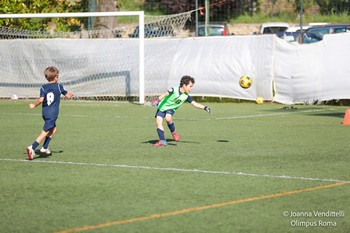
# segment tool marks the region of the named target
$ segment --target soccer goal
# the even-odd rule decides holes
[[[68,89],[74,92],[79,99],[98,100],[114,100],[138,102],[142,105],[146,99],[160,93],[155,88],[161,82],[166,82],[167,73],[145,68],[145,56],[149,57],[152,62],[148,61],[148,67],[161,67],[154,54],[156,48],[162,53],[166,53],[170,59],[173,55],[173,51],[166,47],[159,48],[157,41],[153,40],[177,37],[182,37],[185,24],[190,18],[193,11],[186,12],[179,14],[163,16],[145,16],[143,11],[135,11],[133,12],[106,12],[72,13],[15,14],[0,14],[0,70],[0,98],[7,98],[14,96],[21,98],[37,98],[39,87],[46,82],[42,71],[48,66],[56,66],[60,72],[59,81]],[[113,17],[112,24],[107,29],[103,20]],[[147,56],[145,54],[145,38],[153,41],[148,42]],[[145,87],[145,76],[147,76],[147,83],[149,88]],[[42,25],[39,29],[33,25]],[[17,25],[25,25],[29,27],[21,27]]]
[[[11,20],[16,24],[16,19],[27,20],[28,24],[32,22],[45,24],[47,28],[39,30],[25,30],[12,27],[0,26],[0,62],[1,66],[0,71],[0,97],[5,98],[16,95],[20,98],[37,98],[39,87],[46,82],[43,72],[47,66],[55,66],[60,70],[59,82],[65,85],[70,90],[74,91],[79,98],[107,100],[137,98],[140,104],[144,104],[144,11],[136,11],[132,12],[101,12],[79,13],[55,13],[33,14],[0,14],[0,25],[3,25]],[[83,28],[84,18],[97,18],[115,17],[116,21],[126,22],[133,25],[139,31],[136,39],[123,40],[120,35],[123,31],[123,26],[115,27],[111,30],[102,29],[96,30],[88,30]],[[65,18],[67,23],[79,25],[79,30],[67,32],[58,32],[59,18]],[[125,17],[135,17],[139,19],[126,21]]]

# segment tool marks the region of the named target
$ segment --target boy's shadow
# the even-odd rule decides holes
[[[176,143],[174,139],[167,139],[168,144],[166,145],[177,146],[177,143],[187,143],[200,144],[199,142],[189,141],[183,141],[181,140],[177,142]],[[144,143],[150,144],[154,144],[159,140],[149,140],[141,143],[143,143],[146,144]]]
[[[50,154],[42,153],[41,154],[40,150],[35,150],[35,154],[37,155],[33,158],[33,160],[35,159],[44,158],[48,158],[52,156],[53,154],[57,154],[65,152],[61,150],[62,151],[51,151],[51,153]]]

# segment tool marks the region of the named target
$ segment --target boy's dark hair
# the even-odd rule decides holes
[[[185,75],[187,76],[183,76],[181,79],[180,83],[180,87],[182,87],[184,84],[187,85],[191,82],[194,84],[195,83],[195,79],[193,77],[189,76]]]
[[[49,82],[53,81],[55,77],[59,75],[59,71],[56,67],[50,66],[51,67],[47,67],[44,72],[45,77]]]

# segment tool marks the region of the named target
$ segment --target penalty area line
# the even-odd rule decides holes
[[[314,187],[284,192],[270,194],[262,196],[253,197],[249,198],[236,200],[208,205],[201,206],[184,209],[174,211],[170,212],[156,214],[128,219],[111,222],[108,222],[100,224],[87,226],[68,229],[61,231],[55,233],[71,233],[91,230],[130,223],[143,221],[157,219],[165,217],[178,215],[205,210],[217,208],[232,205],[243,203],[251,202],[279,197],[288,196],[294,195],[306,192],[318,190],[325,189],[342,185],[349,184],[346,182],[340,182],[336,183]]]
[[[160,167],[142,166],[131,165],[115,164],[105,164],[93,163],[79,162],[59,161],[33,160],[31,161],[23,159],[8,159],[0,158],[0,161],[24,162],[35,163],[63,164],[66,165],[90,166],[103,167],[116,167],[120,168],[139,169],[151,170],[180,172],[197,173],[215,174],[222,175],[237,175],[241,176],[260,177],[270,178],[283,179],[305,180],[310,181],[336,182],[341,182],[350,183],[350,181],[336,179],[330,178],[320,178],[304,177],[298,176],[276,175],[263,174],[253,173],[240,172],[230,171],[223,171],[203,170],[195,169],[173,168],[164,168]]]

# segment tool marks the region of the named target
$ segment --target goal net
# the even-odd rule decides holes
[[[79,99],[100,100],[125,100],[138,102],[142,105],[147,97],[158,94],[158,92],[145,87],[145,76],[150,77],[158,76],[156,74],[147,72],[145,65],[145,53],[151,54],[153,45],[145,46],[145,38],[153,39],[179,37],[183,36],[185,23],[190,18],[191,12],[167,16],[144,16],[142,11],[134,12],[111,12],[36,14],[12,14],[0,15],[0,63],[0,98],[8,98],[15,95],[19,98],[38,98],[40,86],[46,82],[43,73],[44,69],[49,66],[56,66],[60,71],[60,82],[69,90],[73,91]],[[16,20],[25,20],[36,23],[41,22],[44,27],[39,30],[31,30],[14,27]],[[76,30],[68,30],[68,32],[62,32],[57,28],[60,24],[59,19],[64,19],[66,23],[73,25]],[[113,27],[105,28],[99,24],[99,19],[115,17]],[[95,23],[94,27],[88,26],[85,22],[87,18]]]

